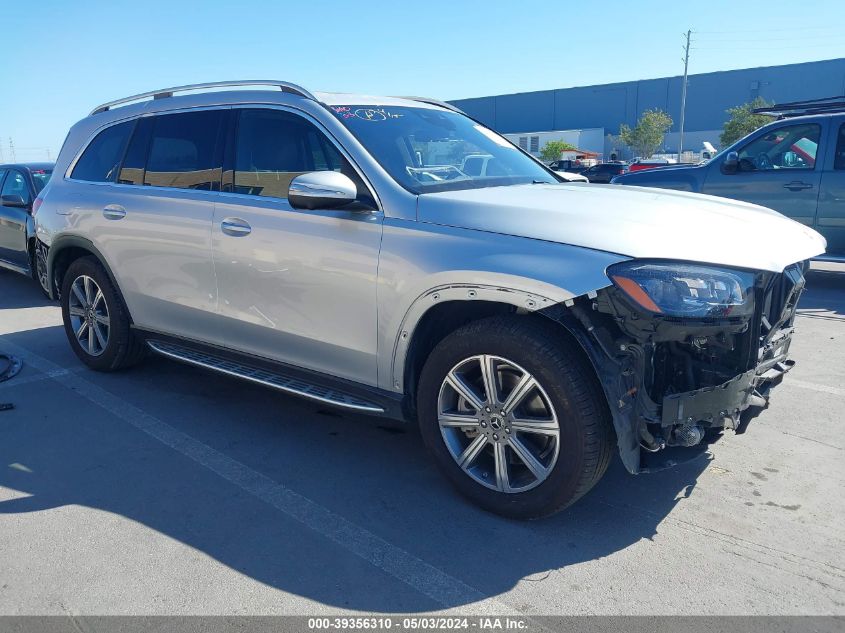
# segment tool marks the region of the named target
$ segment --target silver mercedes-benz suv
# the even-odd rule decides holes
[[[533,518],[557,511],[584,495],[603,475],[615,443],[629,472],[645,471],[643,456],[670,446],[690,446],[710,441],[724,429],[740,430],[768,402],[768,392],[791,366],[787,355],[807,260],[825,251],[819,234],[766,208],[702,195],[562,182],[560,177],[495,132],[446,104],[428,99],[314,93],[284,81],[241,81],[166,89],[104,104],[70,129],[49,184],[35,204],[37,237],[46,253],[51,295],[60,298],[67,338],[78,357],[93,370],[118,371],[139,361],[147,350],[334,406],[418,422],[425,444],[456,489],[486,509],[512,517]]]

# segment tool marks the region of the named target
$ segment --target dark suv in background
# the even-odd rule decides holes
[[[46,274],[46,260],[40,256],[36,247],[33,204],[38,194],[45,186],[53,172],[53,163],[0,164],[0,267],[31,276],[38,281],[46,292],[47,287]]]
[[[736,142],[702,165],[666,167],[625,174],[613,179],[614,184],[658,187],[721,196],[768,207],[819,232],[827,239],[827,254],[819,259],[845,262],[845,99],[840,98],[789,103],[760,110],[781,117]]]

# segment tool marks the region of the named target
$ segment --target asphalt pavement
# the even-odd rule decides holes
[[[0,351],[19,355],[25,364],[19,376],[0,384],[0,402],[14,402],[14,410],[0,412],[0,614],[304,614],[450,611],[465,614],[845,614],[845,438],[845,266],[810,273],[792,349],[797,366],[774,393],[770,407],[741,436],[728,433],[708,450],[677,453],[675,466],[653,474],[630,476],[616,457],[600,485],[573,507],[546,520],[517,523],[488,514],[460,499],[427,458],[416,429],[331,410],[260,387],[153,356],[126,373],[102,374],[83,368],[67,344],[58,307],[44,299],[30,279],[0,271]]]

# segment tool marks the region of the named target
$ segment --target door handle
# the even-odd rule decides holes
[[[126,213],[125,209],[119,205],[111,204],[104,207],[103,211],[103,215],[106,219],[113,220],[117,220],[121,219],[125,217]]]
[[[783,187],[792,191],[796,191],[814,188],[812,184],[799,181],[794,181],[783,185]]]
[[[224,234],[235,237],[241,237],[249,235],[251,232],[251,226],[245,221],[239,218],[226,218],[221,223],[221,229]]]

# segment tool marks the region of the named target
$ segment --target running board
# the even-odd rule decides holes
[[[300,379],[222,358],[203,351],[157,340],[147,340],[148,346],[157,353],[176,360],[246,380],[292,394],[334,406],[369,413],[385,413],[384,409],[380,406],[347,393],[306,382]]]
[[[826,253],[811,259],[815,262],[830,263],[845,263],[845,255],[831,254]]]

